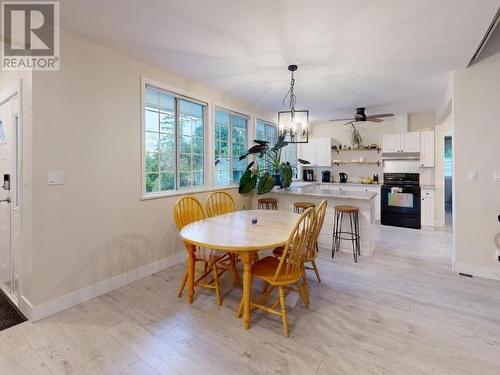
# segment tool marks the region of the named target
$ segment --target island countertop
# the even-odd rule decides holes
[[[285,189],[279,189],[271,191],[271,193],[276,194],[300,195],[321,197],[328,198],[353,199],[362,200],[371,200],[376,197],[377,193],[373,192],[360,191],[338,190],[334,190],[321,187],[321,185],[307,185],[309,186],[297,187],[292,187]]]

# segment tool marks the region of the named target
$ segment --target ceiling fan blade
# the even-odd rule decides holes
[[[383,122],[384,120],[377,118],[375,118],[367,117],[366,121],[369,122]]]
[[[336,119],[332,119],[328,121],[352,121],[355,119],[353,118],[338,118]]]
[[[375,118],[373,117],[377,118],[388,117],[392,117],[395,115],[392,113],[382,113],[384,114],[380,114],[368,115],[367,118]]]

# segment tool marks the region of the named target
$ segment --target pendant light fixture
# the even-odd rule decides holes
[[[291,73],[291,77],[290,88],[283,100],[283,105],[290,110],[278,112],[278,118],[279,134],[289,143],[308,143],[309,121],[309,110],[295,110],[296,100],[296,96],[294,90],[295,81],[294,72],[298,70],[298,65],[289,65],[288,69]]]

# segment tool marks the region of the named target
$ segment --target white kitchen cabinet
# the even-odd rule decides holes
[[[316,165],[321,166],[331,166],[332,154],[332,143],[331,138],[327,137],[322,137],[324,138],[319,138],[315,139],[315,157]]]
[[[435,211],[434,206],[435,202],[434,197],[434,190],[428,189],[421,189],[421,226],[426,227],[434,227],[434,215]]]
[[[308,143],[299,144],[298,153],[298,157],[309,162],[313,165],[315,164],[315,150],[314,143],[315,143],[313,139],[309,139]]]
[[[389,134],[385,134],[383,135],[382,146],[382,152],[391,153],[393,153],[400,152],[401,148],[401,134],[399,133],[391,133]]]
[[[401,133],[401,148],[402,152],[420,152],[420,133],[418,132],[412,132],[410,133]]]
[[[384,134],[383,137],[382,151],[385,153],[397,153],[410,152],[414,153],[416,152],[420,152],[420,132],[412,132],[410,133],[394,133]]]
[[[420,159],[421,167],[434,167],[435,153],[435,135],[434,131],[426,131],[420,133]]]
[[[309,139],[309,143],[300,144],[299,151],[299,158],[309,161],[312,165],[326,167],[331,166],[332,152],[332,142],[331,138],[327,137],[317,138]]]

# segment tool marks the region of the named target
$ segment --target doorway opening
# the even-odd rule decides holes
[[[444,139],[444,201],[445,223],[446,227],[452,227],[453,213],[453,165],[452,142],[452,136],[445,136]]]

